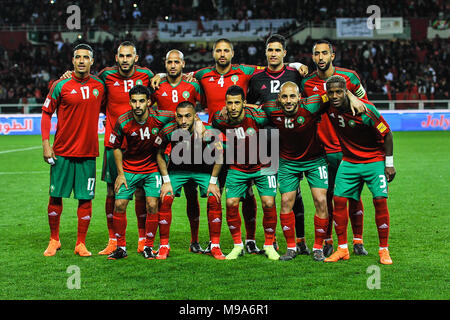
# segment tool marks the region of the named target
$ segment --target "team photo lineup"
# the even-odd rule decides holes
[[[388,186],[396,175],[393,158],[393,136],[388,123],[369,100],[357,72],[333,64],[335,53],[333,44],[325,40],[316,41],[310,51],[316,70],[310,70],[300,62],[286,63],[286,38],[274,33],[265,40],[266,66],[233,64],[233,42],[224,38],[215,40],[212,50],[215,65],[185,74],[184,54],[175,48],[165,54],[165,73],[154,74],[149,68],[139,66],[139,54],[133,41],[124,41],[110,54],[115,56],[116,65],[104,69],[95,76],[91,71],[96,55],[90,44],[82,43],[73,46],[72,68],[52,84],[43,106],[41,123],[43,158],[50,166],[49,199],[47,209],[50,237],[44,256],[57,256],[62,247],[59,237],[60,218],[63,211],[63,197],[77,199],[77,237],[74,253],[82,257],[98,254],[111,261],[128,257],[126,236],[127,224],[127,205],[134,199],[139,239],[137,249],[144,259],[164,260],[170,257],[170,237],[173,203],[185,198],[191,235],[186,234],[186,249],[195,254],[205,254],[219,260],[234,260],[245,254],[261,254],[272,260],[291,261],[298,255],[310,255],[313,260],[327,263],[350,259],[352,255],[367,255],[363,239],[363,219],[365,209],[374,212],[379,241],[379,263],[387,265],[392,264],[388,243],[390,224],[388,205]],[[92,214],[92,201],[103,201],[106,215],[105,236],[106,247],[98,253],[90,253],[86,238]],[[303,198],[311,194],[314,205],[314,240],[306,242]],[[106,199],[95,198],[97,156],[102,160],[102,182],[107,184]],[[198,241],[200,209],[207,214],[209,242],[203,249]],[[99,145],[98,125],[101,112],[105,115],[104,149]],[[362,204],[361,193],[365,184],[373,196],[373,202]],[[279,247],[276,235],[276,228],[282,229],[287,247]],[[57,114],[57,126],[54,141],[50,137],[52,114]],[[221,248],[221,238],[231,236],[234,246]],[[256,213],[259,202],[263,211],[262,226],[257,224]],[[255,232],[262,227],[264,243],[256,243]],[[346,235],[350,219],[352,237],[350,245]],[[310,190],[300,189],[300,180],[306,180]],[[226,223],[230,234],[221,234],[222,223]],[[206,208],[200,208],[199,197],[206,198]],[[276,197],[279,191],[282,204],[277,208]],[[333,229],[338,242],[333,244]],[[159,232],[159,244],[154,240]]]

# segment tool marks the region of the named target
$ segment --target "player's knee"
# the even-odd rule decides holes
[[[269,209],[273,207],[274,207],[275,203],[275,199],[272,197],[267,197],[269,198],[261,199],[261,201],[263,209],[265,208]]]
[[[121,213],[125,212],[127,207],[128,201],[129,200],[120,199],[116,199],[115,204],[115,211]]]
[[[229,207],[234,207],[239,205],[239,198],[228,198],[226,201],[226,206]]]
[[[158,212],[159,198],[153,197],[147,197],[146,199],[146,203],[147,213],[152,214],[156,213]]]
[[[62,205],[62,198],[60,197],[51,197],[50,195],[49,200],[49,204],[52,205]]]

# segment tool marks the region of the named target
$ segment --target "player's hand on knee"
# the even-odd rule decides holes
[[[122,185],[125,185],[126,189],[128,189],[128,187],[125,176],[123,175],[118,175],[116,179],[114,189],[115,193],[118,193]]]
[[[221,195],[219,187],[218,188],[217,184],[212,184],[210,183],[208,188],[207,191],[207,195],[208,195],[212,194],[216,199],[218,203],[220,203]]]
[[[173,190],[172,186],[170,182],[167,182],[163,184],[161,188],[160,195],[161,201],[163,201],[166,196],[173,196]]]

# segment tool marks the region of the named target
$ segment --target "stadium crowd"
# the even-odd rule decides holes
[[[107,28],[127,24],[151,24],[156,21],[163,20],[175,21],[196,20],[201,16],[207,19],[268,19],[292,17],[292,12],[299,21],[313,21],[318,22],[333,19],[337,17],[348,17],[367,16],[366,9],[369,5],[378,5],[382,10],[383,16],[388,17],[401,16],[405,18],[420,17],[426,17],[432,19],[442,16],[448,8],[449,4],[443,0],[426,1],[422,0],[403,0],[394,2],[386,0],[362,0],[358,1],[352,0],[335,1],[331,0],[301,0],[293,1],[285,0],[271,1],[267,0],[261,1],[252,0],[248,1],[238,0],[231,1],[217,0],[181,0],[169,1],[157,0],[153,1],[133,0],[122,0],[118,1],[106,0],[97,1],[80,0],[70,3],[80,6],[82,15],[82,24],[89,26],[100,26]],[[64,1],[56,0],[23,1],[15,0],[3,4],[3,9],[0,13],[0,25],[8,26],[41,25],[57,25],[66,23],[64,18],[68,4]]]
[[[395,99],[397,93],[406,93],[416,99],[449,99],[449,72],[450,46],[446,39],[435,38],[431,41],[416,42],[403,40],[399,41],[339,41],[334,43],[336,54],[335,65],[357,70],[369,95],[378,99]],[[56,79],[66,70],[71,69],[70,61],[72,44],[66,43],[61,46],[53,43],[42,45],[32,45],[28,43],[20,46],[17,50],[10,53],[0,47],[0,100],[4,103],[18,103],[26,99],[30,103],[41,100],[47,94],[50,81]],[[139,65],[147,67],[156,72],[164,72],[164,53],[173,48],[173,44],[145,40],[136,42],[140,58]],[[235,46],[235,62],[259,65],[265,65],[264,44],[263,41],[252,43],[240,43]],[[191,71],[213,64],[210,49],[176,46],[185,53],[187,63],[185,71]],[[287,62],[299,61],[314,69],[311,56],[312,39],[308,39],[303,43],[289,43],[287,47]],[[114,58],[112,54],[120,41],[107,41],[94,45],[96,51],[95,72],[114,64]],[[195,54],[204,57],[203,62],[194,64],[190,57]]]

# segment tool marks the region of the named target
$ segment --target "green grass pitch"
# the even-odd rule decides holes
[[[31,300],[39,299],[50,300],[68,299],[87,300],[101,299],[208,300],[282,300],[361,299],[365,300],[428,299],[449,299],[449,227],[450,223],[449,196],[449,166],[450,132],[395,132],[394,137],[394,151],[397,176],[390,186],[388,203],[391,217],[390,250],[394,265],[382,266],[378,261],[378,239],[374,219],[374,211],[370,193],[366,186],[362,194],[365,207],[364,237],[369,256],[361,257],[352,255],[350,260],[331,264],[314,262],[311,256],[300,256],[290,262],[270,261],[263,256],[246,255],[234,261],[218,261],[208,256],[188,253],[190,234],[184,198],[178,198],[174,201],[171,234],[171,255],[166,261],[146,260],[137,253],[137,230],[133,201],[129,205],[127,235],[129,258],[118,261],[110,261],[96,253],[105,247],[107,240],[106,219],[104,209],[106,186],[100,179],[101,157],[97,161],[97,174],[96,197],[93,202],[93,215],[87,238],[87,248],[94,253],[92,257],[82,258],[73,254],[76,237],[76,199],[65,199],[60,231],[62,247],[55,257],[44,257],[43,252],[48,244],[49,231],[46,209],[48,199],[49,167],[43,162],[39,136],[0,136],[0,199],[2,203],[0,229],[2,243],[0,256],[1,278],[0,300]],[[313,205],[307,184],[303,180],[302,187],[306,210],[305,225],[307,242],[311,249],[313,240]],[[206,213],[206,201],[201,199],[200,241],[204,247],[208,240]],[[232,248],[231,237],[224,221],[221,246],[226,255]],[[259,207],[258,216],[257,245],[263,246],[262,212]],[[80,272],[80,290],[70,287],[74,265]],[[285,253],[285,240],[278,223],[277,232],[281,253]],[[379,288],[370,288],[379,283]],[[349,224],[349,241],[351,233]]]

